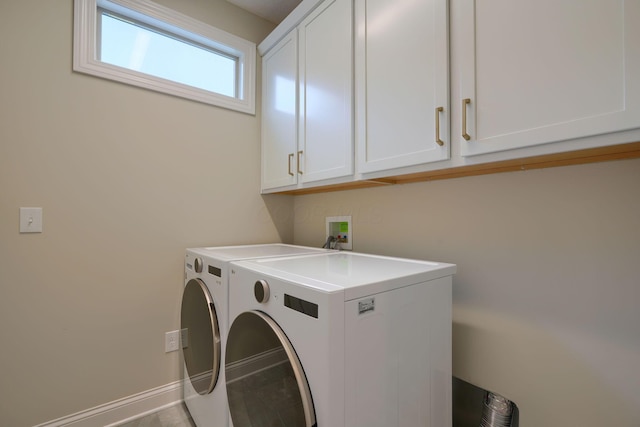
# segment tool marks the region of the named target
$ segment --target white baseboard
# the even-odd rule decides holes
[[[114,427],[120,424],[176,404],[182,400],[182,381],[172,383],[123,398],[54,420],[35,426],[36,427],[104,427]]]

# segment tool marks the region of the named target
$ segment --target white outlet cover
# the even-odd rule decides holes
[[[42,208],[38,207],[20,207],[20,233],[41,233],[43,228],[42,227],[43,219]]]
[[[176,330],[177,331],[166,332],[165,335],[165,352],[170,352],[175,351],[179,349],[180,335],[180,331]]]

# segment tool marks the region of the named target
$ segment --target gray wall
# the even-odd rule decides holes
[[[634,160],[304,196],[259,196],[259,116],[244,115],[71,72],[72,30],[72,0],[37,2],[6,0],[0,2],[0,327],[0,425],[33,425],[175,381],[181,376],[178,353],[163,353],[164,331],[177,329],[185,247],[275,241],[318,246],[324,242],[324,216],[353,214],[355,249],[359,251],[453,262],[460,266],[454,282],[454,373],[467,381],[506,395],[519,404],[521,425],[639,426],[640,422],[640,311],[637,307],[640,297],[640,160]],[[273,26],[221,0],[162,0],[162,4],[258,43]],[[44,234],[18,234],[18,207],[43,206]]]
[[[476,385],[505,395],[519,405],[521,426],[561,426],[601,427],[605,425],[640,426],[640,160],[631,160],[447,180],[295,197],[294,238],[296,244],[319,245],[324,241],[325,216],[353,215],[353,245],[356,251],[457,263],[458,271],[454,278],[454,375]]]
[[[0,11],[0,426],[27,426],[51,420],[178,380],[181,376],[178,352],[164,354],[164,332],[179,329],[179,309],[184,268],[182,263],[185,247],[292,240],[291,198],[262,198],[259,194],[259,117],[238,113],[72,72],[73,1],[69,0],[28,1],[1,0]],[[221,0],[162,0],[162,4],[257,43],[272,30],[273,25]],[[21,206],[41,206],[44,211],[44,234],[19,235],[18,213]],[[284,220],[271,216],[284,213]]]

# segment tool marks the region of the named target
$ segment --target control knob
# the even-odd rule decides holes
[[[259,303],[265,303],[269,300],[270,294],[269,286],[267,282],[263,280],[257,280],[254,285],[254,295],[256,299]]]

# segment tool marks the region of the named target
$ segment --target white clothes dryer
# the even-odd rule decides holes
[[[234,427],[264,426],[295,427],[450,427],[452,422],[451,343],[452,276],[456,269],[456,265],[343,252],[332,252],[328,254],[231,262],[229,305],[230,326],[226,349],[225,375],[230,412]]]
[[[327,252],[323,249],[283,244],[263,244],[255,245],[197,248],[187,249],[185,260],[185,285],[182,298],[181,317],[181,336],[184,365],[183,393],[185,402],[194,421],[198,427],[226,427],[230,424],[224,377],[224,350],[228,328],[228,270],[229,262],[234,260],[288,256]]]

